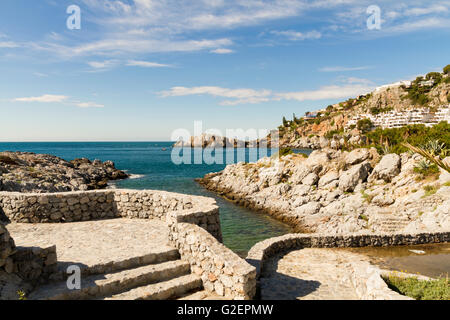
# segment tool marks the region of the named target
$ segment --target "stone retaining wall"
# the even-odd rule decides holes
[[[44,282],[49,279],[50,276],[56,272],[57,266],[56,247],[42,248],[34,247],[32,248],[16,247],[14,241],[5,227],[0,223],[0,270],[4,270],[8,274],[15,273],[21,278],[32,283]]]
[[[119,217],[146,219],[156,218],[166,221],[169,226],[169,240],[171,244],[178,248],[183,259],[189,262],[193,273],[201,276],[205,289],[223,296],[236,299],[252,299],[256,290],[256,272],[254,268],[221,243],[222,239],[219,210],[214,199],[203,197],[185,195],[161,191],[143,190],[108,190],[46,194],[31,194],[0,192],[0,209],[10,221],[25,223],[59,223]],[[47,271],[51,270],[53,264],[45,264],[53,258],[46,258],[43,254],[34,265],[42,265],[41,273],[43,278],[47,278]],[[26,269],[24,264],[19,264],[18,274],[22,270],[25,277],[34,279],[38,271]],[[53,257],[50,252],[47,256]]]
[[[14,265],[13,260],[11,256],[16,252],[16,249],[14,241],[11,237],[7,229],[0,223],[0,270],[2,269],[6,271],[7,273],[11,273],[14,269]]]
[[[362,247],[396,246],[405,245],[412,245],[450,242],[450,232],[440,232],[438,233],[398,234],[362,234],[335,236],[329,236],[317,234],[290,234],[278,237],[270,238],[258,243],[251,248],[246,259],[249,263],[256,267],[258,278],[264,267],[264,261],[278,253],[307,248],[339,248]]]
[[[317,234],[290,234],[278,237],[267,239],[254,245],[249,252],[246,259],[248,263],[256,267],[257,281],[264,270],[265,262],[269,259],[277,254],[305,248],[336,248],[378,246],[389,246],[412,245],[450,242],[450,232],[441,232],[439,233],[397,234],[361,234],[337,236],[328,236]],[[397,295],[390,290],[384,282],[381,277],[380,271],[371,269],[369,264],[362,266],[359,264],[353,264],[354,271],[351,277],[352,282],[356,289],[361,299],[403,299],[401,295]]]
[[[13,272],[25,280],[33,284],[44,283],[48,281],[52,275],[57,272],[57,262],[56,245],[48,248],[44,248],[34,247],[30,248],[18,247],[17,252],[13,255],[14,265],[14,270]]]
[[[213,199],[207,198],[203,198],[203,202],[200,206],[196,206],[194,210],[187,210],[179,212],[175,211],[168,213],[167,218],[167,222],[170,228],[169,237],[170,242],[178,249],[183,259],[189,262],[191,266],[192,272],[200,276],[203,282],[204,287],[207,291],[214,292],[219,295],[235,299],[252,299],[256,291],[256,269],[250,265],[216,239],[217,237],[221,237],[220,226],[217,222],[219,218],[219,210]]]

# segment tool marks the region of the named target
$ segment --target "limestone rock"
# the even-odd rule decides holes
[[[339,180],[339,187],[342,191],[347,192],[353,192],[358,183],[364,181],[368,176],[371,168],[370,163],[366,162],[357,165],[353,167],[347,171],[343,172]]]
[[[295,210],[295,213],[300,216],[311,215],[318,213],[321,207],[320,203],[316,202],[310,202],[306,204],[301,206]]]
[[[400,173],[401,163],[401,159],[399,155],[395,154],[386,154],[381,160],[375,167],[370,177],[371,181],[375,180],[380,179],[384,180],[385,182],[389,182],[396,176]]]
[[[325,186],[334,181],[339,179],[339,174],[335,171],[330,171],[328,172],[320,178],[319,183],[318,183],[320,188],[321,187]]]
[[[302,181],[302,184],[310,186],[315,185],[316,185],[319,179],[318,175],[314,173],[311,173],[305,177]]]
[[[351,165],[359,164],[360,163],[366,160],[370,157],[370,153],[368,149],[363,148],[359,148],[352,151],[346,156],[346,164]]]

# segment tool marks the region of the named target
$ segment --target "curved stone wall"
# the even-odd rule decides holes
[[[277,254],[305,248],[336,248],[355,247],[378,246],[390,246],[411,245],[450,242],[450,232],[443,232],[439,233],[397,234],[362,234],[335,236],[328,236],[317,234],[290,234],[278,237],[267,239],[254,245],[249,252],[246,259],[248,263],[255,266],[258,280],[264,269],[266,261]],[[391,291],[384,282],[381,277],[381,271],[376,268],[369,268],[370,264],[362,266],[356,262],[353,266],[354,272],[350,277],[361,299],[403,299],[404,297]]]
[[[32,194],[0,192],[0,210],[11,222],[30,223],[60,223],[121,217],[143,219],[160,219],[166,221],[169,227],[169,240],[180,252],[182,258],[190,263],[192,272],[198,275],[202,278],[205,289],[223,296],[236,299],[253,299],[256,289],[256,273],[255,268],[242,259],[221,243],[222,239],[219,210],[214,199],[160,191],[146,190],[127,190],[113,189],[109,190],[44,194]]]

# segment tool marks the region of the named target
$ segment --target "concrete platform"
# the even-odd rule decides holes
[[[166,259],[168,255],[178,255],[178,251],[168,245],[168,227],[164,222],[157,220],[121,219],[117,219],[55,224],[26,224],[10,223],[7,227],[17,246],[32,247],[48,247],[56,245],[58,262],[58,268],[62,271],[69,265],[76,264],[86,269],[102,266],[110,266],[115,262],[125,267],[132,265],[139,265],[142,260],[158,259],[158,255],[164,254]]]

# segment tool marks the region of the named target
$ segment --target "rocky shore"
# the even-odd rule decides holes
[[[379,155],[375,149],[360,148],[349,152],[330,149],[316,150],[308,158],[293,154],[278,158],[264,158],[255,163],[240,163],[227,166],[222,172],[209,174],[197,181],[202,185],[241,205],[266,212],[280,220],[292,225],[297,231],[322,233],[330,235],[354,233],[429,232],[450,231],[450,174],[441,170],[439,178],[419,179],[413,169],[421,159],[419,155],[411,153]]]
[[[68,161],[52,155],[21,152],[0,152],[0,191],[45,193],[50,192],[85,191],[88,190],[105,189],[107,187],[108,181],[129,178],[128,174],[115,168],[115,164],[111,161],[102,162],[98,160],[91,161],[85,158]]]
[[[356,132],[351,132],[344,134],[336,134],[329,138],[323,137],[325,136],[314,135],[307,137],[299,137],[292,133],[286,134],[280,142],[280,147],[287,147],[295,149],[313,149],[315,150],[328,148],[335,149],[339,149],[344,146],[348,145],[352,145],[361,146],[367,144],[367,137]]]

